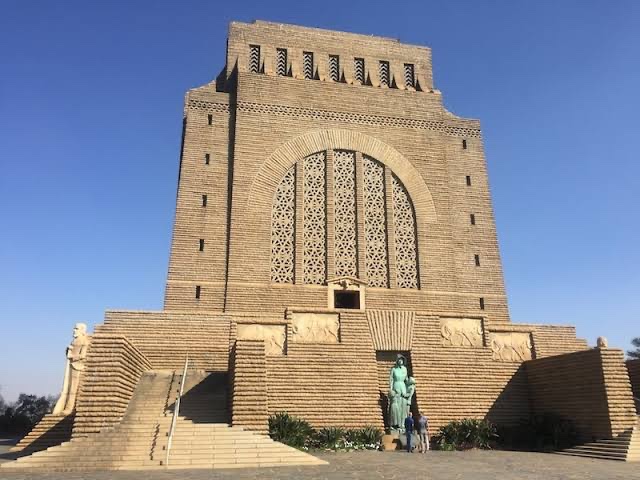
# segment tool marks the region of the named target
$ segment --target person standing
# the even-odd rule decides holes
[[[420,441],[420,452],[425,453],[430,449],[429,438],[429,429],[428,418],[421,411],[417,427],[418,432]]]
[[[410,412],[406,416],[404,423],[407,439],[407,452],[412,454],[412,444],[411,444],[414,428],[414,421],[412,417]]]

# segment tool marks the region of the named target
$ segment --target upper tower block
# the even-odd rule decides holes
[[[230,77],[235,70],[242,73],[263,73],[267,75],[292,77],[302,79],[325,81],[413,91],[433,91],[431,50],[426,47],[403,44],[395,39],[259,21],[251,23],[231,22],[227,49],[226,78]]]

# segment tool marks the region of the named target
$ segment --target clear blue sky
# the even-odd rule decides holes
[[[419,2],[325,1],[306,4],[298,1],[56,1],[2,0],[0,12],[0,393],[12,401],[19,392],[54,394],[61,388],[65,352],[74,322],[101,323],[105,308],[161,309],[175,203],[184,91],[210,81],[223,68],[228,21],[260,19],[393,37],[433,48],[435,85],[443,92],[446,107],[457,115],[481,119],[511,314],[514,322],[572,324],[593,344],[597,335],[606,335],[613,346],[627,348],[631,337],[640,335],[640,164],[638,157],[640,134],[640,1],[425,1]]]

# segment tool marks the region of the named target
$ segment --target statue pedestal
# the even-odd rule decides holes
[[[382,451],[394,451],[400,448],[401,442],[400,444],[399,433],[393,433],[391,434],[387,434],[383,435],[382,440]]]

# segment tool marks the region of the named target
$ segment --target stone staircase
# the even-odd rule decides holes
[[[556,454],[578,456],[592,458],[613,460],[626,461],[640,461],[640,415],[634,428],[623,433],[613,439],[607,439],[589,443],[560,451]]]
[[[10,452],[14,452],[16,457],[28,455],[62,443],[71,439],[74,415],[50,414],[46,414],[30,432],[21,439],[17,445],[10,449]]]
[[[166,461],[167,436],[160,438],[152,457],[165,467],[174,469],[197,468],[230,468],[297,465],[318,465],[327,463],[310,455],[272,440],[267,436],[246,431],[239,427],[229,427],[228,401],[227,394],[228,379],[226,375],[212,374],[202,371],[195,371],[188,374],[185,384],[185,392],[181,400],[180,414],[177,420],[168,463]],[[173,415],[174,402],[168,408],[168,416]]]
[[[175,403],[181,380],[181,372],[163,371],[146,372],[141,378],[124,416],[119,424],[84,438],[77,438],[1,465],[2,469],[53,471],[128,470],[176,468],[220,468],[299,465],[317,465],[327,463],[312,456],[276,442],[265,436],[228,426],[227,375],[199,370],[188,371],[168,464],[166,460],[168,439]]]
[[[104,429],[98,433],[85,437],[77,438],[18,459],[13,462],[2,464],[1,468],[58,471],[110,470],[131,467],[138,468],[159,466],[151,458],[151,452],[159,436],[164,435],[160,422],[164,420],[164,413],[169,392],[176,375],[172,372],[148,372],[142,376],[127,410],[121,422],[117,426]]]

